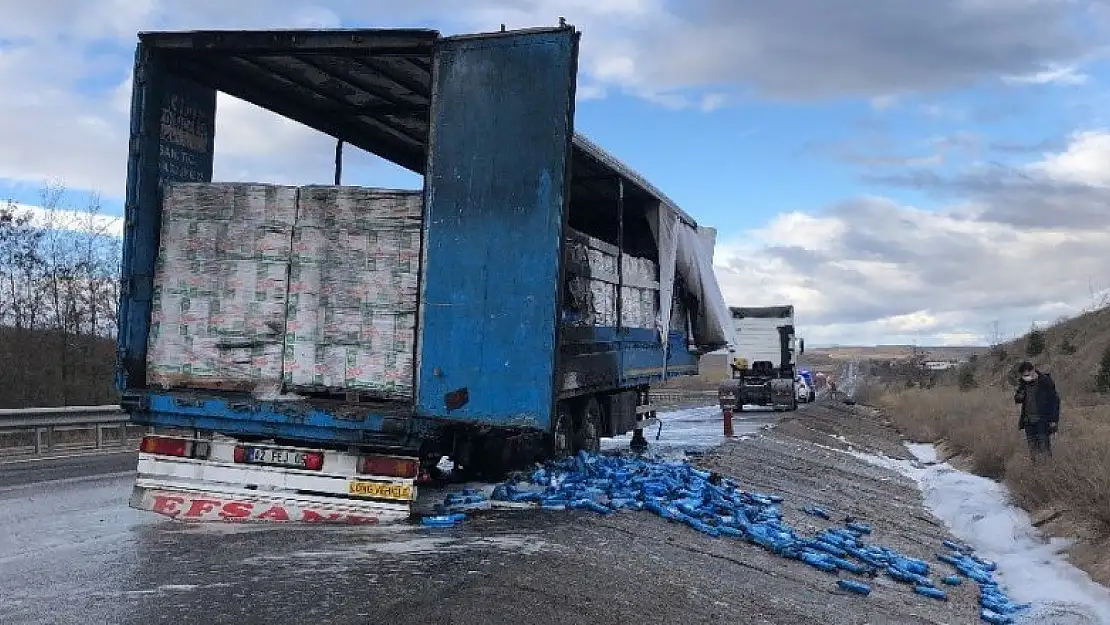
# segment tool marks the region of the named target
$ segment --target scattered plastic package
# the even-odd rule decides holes
[[[670,521],[682,523],[711,536],[745,540],[778,555],[801,562],[836,576],[842,571],[870,578],[883,574],[910,587],[917,594],[939,600],[948,600],[947,592],[937,587],[930,564],[883,546],[866,543],[864,537],[872,534],[871,524],[851,519],[841,527],[825,528],[809,538],[801,535],[783,519],[780,507],[783,497],[743,490],[735,480],[697,468],[685,462],[582,452],[577,456],[550,463],[526,475],[496,485],[489,498],[473,488],[449,495],[436,508],[436,516],[423,517],[422,523],[429,526],[448,526],[463,521],[465,511],[505,506],[538,508],[548,510],[588,510],[605,515],[624,510],[647,510]],[[1031,606],[1013,604],[993,577],[996,564],[976,557],[970,547],[945,540],[948,551],[935,557],[978,585],[981,620],[996,625],[1015,623],[1015,614]],[[855,580],[841,578],[837,583],[841,590],[865,596],[871,593],[871,585]],[[821,508],[809,507],[802,511],[826,520],[831,516]],[[940,578],[945,585],[959,586],[961,577],[950,575]]]
[[[462,513],[453,513],[451,514],[428,516],[423,517],[421,521],[422,525],[433,527],[448,527],[453,526],[466,519],[466,515]]]
[[[866,595],[870,594],[871,590],[870,586],[868,584],[852,580],[845,580],[838,580],[838,586],[842,589],[859,594]]]

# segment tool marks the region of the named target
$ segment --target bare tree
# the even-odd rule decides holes
[[[0,203],[0,360],[20,365],[0,368],[0,404],[5,406],[52,405],[79,402],[101,403],[112,400],[113,340],[116,332],[120,241],[111,228],[113,220],[103,217],[99,195],[90,195],[82,209],[67,209],[65,185],[50,181],[41,190],[38,209],[24,209],[10,201]]]
[[[1000,323],[998,319],[991,322],[990,336],[989,334],[990,347],[996,347],[1003,342],[1003,336],[1000,327]]]
[[[1088,283],[1088,287],[1091,301],[1089,310],[1084,312],[1092,312],[1105,309],[1110,303],[1110,289],[1104,288],[1096,288],[1093,279],[1089,276]]]
[[[44,232],[33,224],[33,215],[30,210],[21,209],[10,200],[0,207],[0,277],[3,283],[0,295],[0,322],[18,329],[36,329],[43,315],[43,304],[38,289],[44,264],[40,252]]]

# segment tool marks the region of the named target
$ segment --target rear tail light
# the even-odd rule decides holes
[[[404,458],[385,456],[365,456],[359,459],[358,470],[359,474],[377,475],[401,478],[417,478],[419,467],[418,459],[413,458]]]
[[[156,437],[144,437],[139,450],[144,453],[173,456],[184,457],[188,456],[188,441],[183,439],[175,439]]]
[[[149,454],[189,458],[204,459],[208,457],[210,449],[208,442],[156,436],[145,436],[142,441],[140,447],[140,452]]]
[[[322,469],[324,461],[324,453],[313,452],[305,455],[304,468],[308,470],[315,470],[317,471]]]

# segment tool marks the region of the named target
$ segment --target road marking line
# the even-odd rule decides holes
[[[125,454],[134,454],[138,453],[138,449],[122,449],[107,451],[99,450],[90,452],[73,454],[46,456],[38,456],[27,458],[8,460],[0,460],[0,467],[19,464],[26,464],[59,460],[95,457],[104,457]]]

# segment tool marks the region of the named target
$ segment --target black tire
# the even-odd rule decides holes
[[[471,456],[471,466],[467,467],[469,475],[480,480],[496,481],[503,478],[512,468],[513,459],[511,448],[503,438],[492,436],[486,436],[474,440]]]
[[[593,453],[600,452],[600,436],[602,415],[600,405],[595,397],[591,397],[579,404],[575,420],[574,443],[574,454],[584,450]]]

